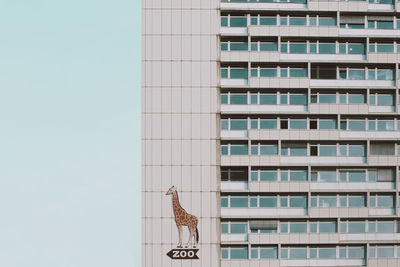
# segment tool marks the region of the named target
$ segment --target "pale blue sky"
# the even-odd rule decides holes
[[[117,267],[140,266],[140,27],[140,0],[0,0],[0,266],[9,267]]]

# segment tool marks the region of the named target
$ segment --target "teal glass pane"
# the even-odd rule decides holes
[[[394,233],[394,222],[392,221],[386,221],[388,222],[382,221],[378,221],[377,226],[377,232],[382,233]]]
[[[229,129],[228,124],[228,120],[221,120],[221,130],[228,130]]]
[[[372,207],[376,207],[376,196],[371,196],[370,199],[370,206]]]
[[[247,27],[247,17],[230,17],[230,27]]]
[[[336,146],[329,146],[321,145],[319,148],[319,153],[320,151],[319,155],[322,156],[336,156],[336,152],[337,150]]]
[[[369,248],[369,257],[372,258],[376,257],[376,253],[375,246],[373,246]]]
[[[226,196],[221,196],[221,207],[228,207],[228,197]]]
[[[307,171],[305,170],[292,170],[290,173],[290,180],[293,181],[307,181]]]
[[[378,120],[378,131],[393,131],[394,129],[394,121],[386,121]]]
[[[288,77],[288,69],[286,68],[281,68],[280,71],[280,77]]]
[[[394,27],[394,23],[391,21],[377,21],[377,29],[393,29]]]
[[[316,196],[312,196],[311,199],[311,207],[317,207],[317,197]]]
[[[363,196],[349,196],[349,200],[348,198],[349,203],[348,206],[351,207],[365,207],[365,197]]]
[[[305,26],[307,21],[305,17],[290,17],[289,20],[290,25],[293,26]]]
[[[345,121],[341,121],[340,124],[340,129],[343,130],[347,130],[347,122]]]
[[[277,95],[275,94],[260,94],[260,104],[269,104],[269,105],[273,104],[277,104]]]
[[[348,79],[353,80],[365,80],[365,72],[366,71],[362,70],[349,69],[348,74]]]
[[[349,182],[365,182],[366,180],[366,175],[365,171],[349,171]]]
[[[347,24],[348,28],[355,29],[363,29],[365,28],[364,24]]]
[[[305,223],[292,222],[291,224],[290,222],[290,233],[306,233],[307,231],[307,223],[303,222]]]
[[[322,259],[332,259],[336,258],[336,248],[319,248],[319,258]]]
[[[286,94],[281,94],[280,97],[281,95],[280,104],[288,104],[288,95]]]
[[[272,197],[260,197],[260,207],[277,207],[277,198],[274,196],[270,196]]]
[[[283,156],[287,156],[288,154],[289,149],[286,147],[282,147],[281,150],[281,155]]]
[[[307,77],[307,69],[303,68],[291,68],[290,71],[290,77]]]
[[[224,94],[221,94],[221,104],[228,104],[228,95]]]
[[[247,94],[231,94],[230,97],[230,104],[247,104]]]
[[[377,201],[378,208],[379,207],[391,207],[392,209],[394,202],[393,196],[389,195],[385,196],[378,196]]]
[[[394,105],[394,95],[388,94],[378,94],[377,97],[377,105],[382,106],[390,106]]]
[[[222,233],[228,233],[228,223],[221,223],[221,229]]]
[[[339,53],[342,54],[346,54],[346,44],[342,43],[340,43],[339,46]]]
[[[257,197],[250,197],[250,207],[257,207],[258,206],[258,202]]]
[[[319,225],[319,232],[322,233],[332,233],[336,232],[336,222],[320,222]]]
[[[348,258],[352,259],[353,258],[364,259],[365,255],[365,250],[363,246],[349,246],[348,249]]]
[[[319,103],[323,104],[328,103],[336,103],[336,95],[334,94],[320,94],[319,97]]]
[[[292,129],[307,129],[307,120],[290,120],[290,124],[289,128]]]
[[[260,247],[260,258],[263,259],[277,259],[277,248],[275,247]]]
[[[376,78],[376,71],[374,69],[370,70],[372,69],[368,70],[368,79],[371,80],[375,80]]]
[[[280,20],[280,25],[283,26],[287,26],[288,24],[288,22],[287,17],[281,17]]]
[[[258,69],[256,68],[252,68],[251,71],[251,77],[258,77]]]
[[[368,28],[370,29],[374,29],[375,27],[375,21],[368,21]]]
[[[392,44],[378,44],[377,47],[377,52],[381,52],[392,53],[394,52],[394,45]]]
[[[252,171],[251,174],[251,181],[258,181],[258,172],[256,171]]]
[[[336,207],[337,205],[337,201],[336,196],[320,196],[319,199],[319,207]]]
[[[228,146],[226,145],[222,145],[221,148],[221,154],[224,155],[228,155]]]
[[[319,122],[319,129],[323,130],[326,129],[336,129],[336,120],[334,119],[320,119]]]
[[[299,147],[292,147],[290,150],[291,156],[307,156],[307,148]]]
[[[347,182],[347,172],[345,171],[341,171],[340,170],[339,175],[340,182]]]
[[[221,248],[221,255],[222,259],[227,259],[230,257],[228,256],[229,254],[228,248]]]
[[[221,68],[221,78],[228,78],[228,69],[226,68]]]
[[[370,95],[370,99],[369,104],[371,105],[375,105],[376,103],[376,95],[374,94],[375,95]]]
[[[307,52],[307,44],[305,43],[290,43],[290,53],[301,54],[306,54]]]
[[[287,259],[288,257],[288,249],[286,248],[281,248],[280,253],[281,258],[283,259]]]
[[[260,174],[260,181],[277,181],[277,171],[261,171]]]
[[[378,69],[377,74],[377,79],[380,80],[393,80],[394,78],[393,74],[393,70],[389,69]]]
[[[347,156],[347,146],[345,145],[340,145],[339,148],[339,152],[340,156]]]
[[[260,25],[277,25],[277,18],[275,17],[260,17]]]
[[[241,197],[231,196],[230,201],[230,207],[248,207],[248,198],[246,197]]]
[[[228,17],[221,17],[221,26],[223,27],[227,27],[228,25]]]
[[[288,207],[288,197],[286,196],[281,196],[280,199],[280,207],[283,208],[283,207],[286,208]]]
[[[365,146],[363,145],[349,145],[349,156],[365,156]]]
[[[288,44],[286,43],[281,43],[281,53],[287,53],[288,51]]]
[[[289,98],[291,106],[292,105],[306,105],[307,103],[307,95],[305,94],[290,94]]]
[[[280,226],[280,233],[288,233],[288,223],[281,223]]]
[[[258,104],[258,96],[256,94],[252,94],[251,97],[251,104]]]
[[[258,248],[252,248],[251,251],[251,258],[254,259],[258,259]]]
[[[322,54],[336,54],[336,45],[334,44],[328,44],[320,43],[319,46],[319,53]]]
[[[310,43],[310,53],[316,53],[317,51],[317,47],[316,43]]]
[[[253,15],[250,19],[250,24],[253,25],[258,25],[258,18],[257,17],[253,17]]]
[[[345,196],[340,196],[340,200],[339,198],[340,202],[340,207],[347,207],[347,197]]]
[[[355,131],[365,131],[365,121],[361,121],[349,120],[348,123],[348,130]]]
[[[231,233],[234,234],[243,234],[248,233],[248,227],[247,223],[236,223],[232,222],[231,225]]]
[[[251,120],[251,129],[258,129],[258,120]]]
[[[247,79],[248,77],[248,70],[245,68],[231,68],[230,73],[230,78],[235,79]]]
[[[336,182],[336,172],[334,171],[320,171],[319,174],[319,178],[321,182]]]
[[[307,206],[307,197],[305,196],[291,196],[290,199],[290,207],[293,208],[306,208]]]
[[[292,259],[306,259],[307,257],[307,249],[305,248],[296,248],[292,247],[290,250],[290,253],[289,258]]]
[[[371,182],[375,182],[376,180],[376,171],[368,171],[368,181]]]
[[[319,26],[334,26],[338,25],[336,23],[336,18],[334,17],[319,17]]]
[[[230,255],[231,253],[231,259],[247,259],[248,257],[248,249],[247,247],[243,247],[239,248],[235,247],[236,248],[231,248]]]
[[[365,48],[364,44],[349,44],[348,47],[348,54],[365,54]]]
[[[258,147],[256,144],[255,146],[251,146],[251,155],[258,155]]]
[[[231,42],[230,46],[230,50],[233,51],[248,51],[248,43],[244,42]]]
[[[248,126],[247,128],[247,120],[231,120],[231,125],[230,129],[233,130],[247,130]]]
[[[258,43],[251,43],[251,51],[258,51]]]
[[[347,232],[346,229],[346,223],[345,222],[341,222],[340,225],[340,232],[342,233],[346,233]]]
[[[221,50],[223,51],[227,51],[228,49],[228,43],[221,43]]]
[[[339,247],[339,258],[346,258],[346,247]]]
[[[345,70],[339,70],[339,79],[347,79],[347,71]]]
[[[318,98],[317,95],[311,95],[311,103],[317,103],[318,102]]]
[[[375,44],[370,44],[369,47],[369,52],[373,52],[371,53],[376,52],[375,48]]]
[[[347,104],[347,98],[346,94],[340,94],[339,97],[339,103],[342,104]]]
[[[277,155],[277,145],[261,145],[260,148],[260,155]]]
[[[278,46],[277,43],[271,43],[261,42],[260,45],[260,51],[276,51],[278,50]]]
[[[317,25],[317,21],[316,17],[310,17],[309,20],[310,26],[316,26]]]
[[[277,121],[273,119],[268,120],[268,119],[264,120],[260,120],[260,129],[277,129]]]
[[[248,146],[246,145],[231,145],[230,150],[231,148],[231,155],[248,155]]]
[[[365,95],[363,94],[349,94],[348,96],[349,104],[362,104],[366,103],[365,99]]]
[[[260,77],[277,77],[277,69],[275,68],[261,68],[260,71]]]
[[[393,258],[394,256],[394,247],[392,246],[377,246],[377,257],[380,258]]]
[[[312,172],[311,175],[311,181],[314,182],[318,180],[318,173],[316,172]]]
[[[280,176],[280,181],[288,181],[288,171],[282,171],[281,169]]]
[[[317,233],[318,227],[318,223],[316,222],[311,222],[310,225],[310,232],[313,233]]]

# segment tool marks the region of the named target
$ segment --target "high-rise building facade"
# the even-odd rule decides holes
[[[400,0],[143,0],[142,77],[143,114],[142,123],[143,266],[267,266],[400,267],[400,210],[399,205],[400,119],[399,72],[400,46]],[[187,242],[190,233],[199,238],[195,254],[179,242],[180,230],[183,242]]]

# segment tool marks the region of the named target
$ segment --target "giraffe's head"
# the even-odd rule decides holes
[[[177,191],[175,186],[173,186],[167,191],[166,195],[170,195]]]

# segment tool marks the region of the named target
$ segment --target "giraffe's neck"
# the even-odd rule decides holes
[[[173,206],[174,214],[176,214],[182,210],[179,200],[177,192],[174,192],[173,194],[172,203],[173,201]]]

